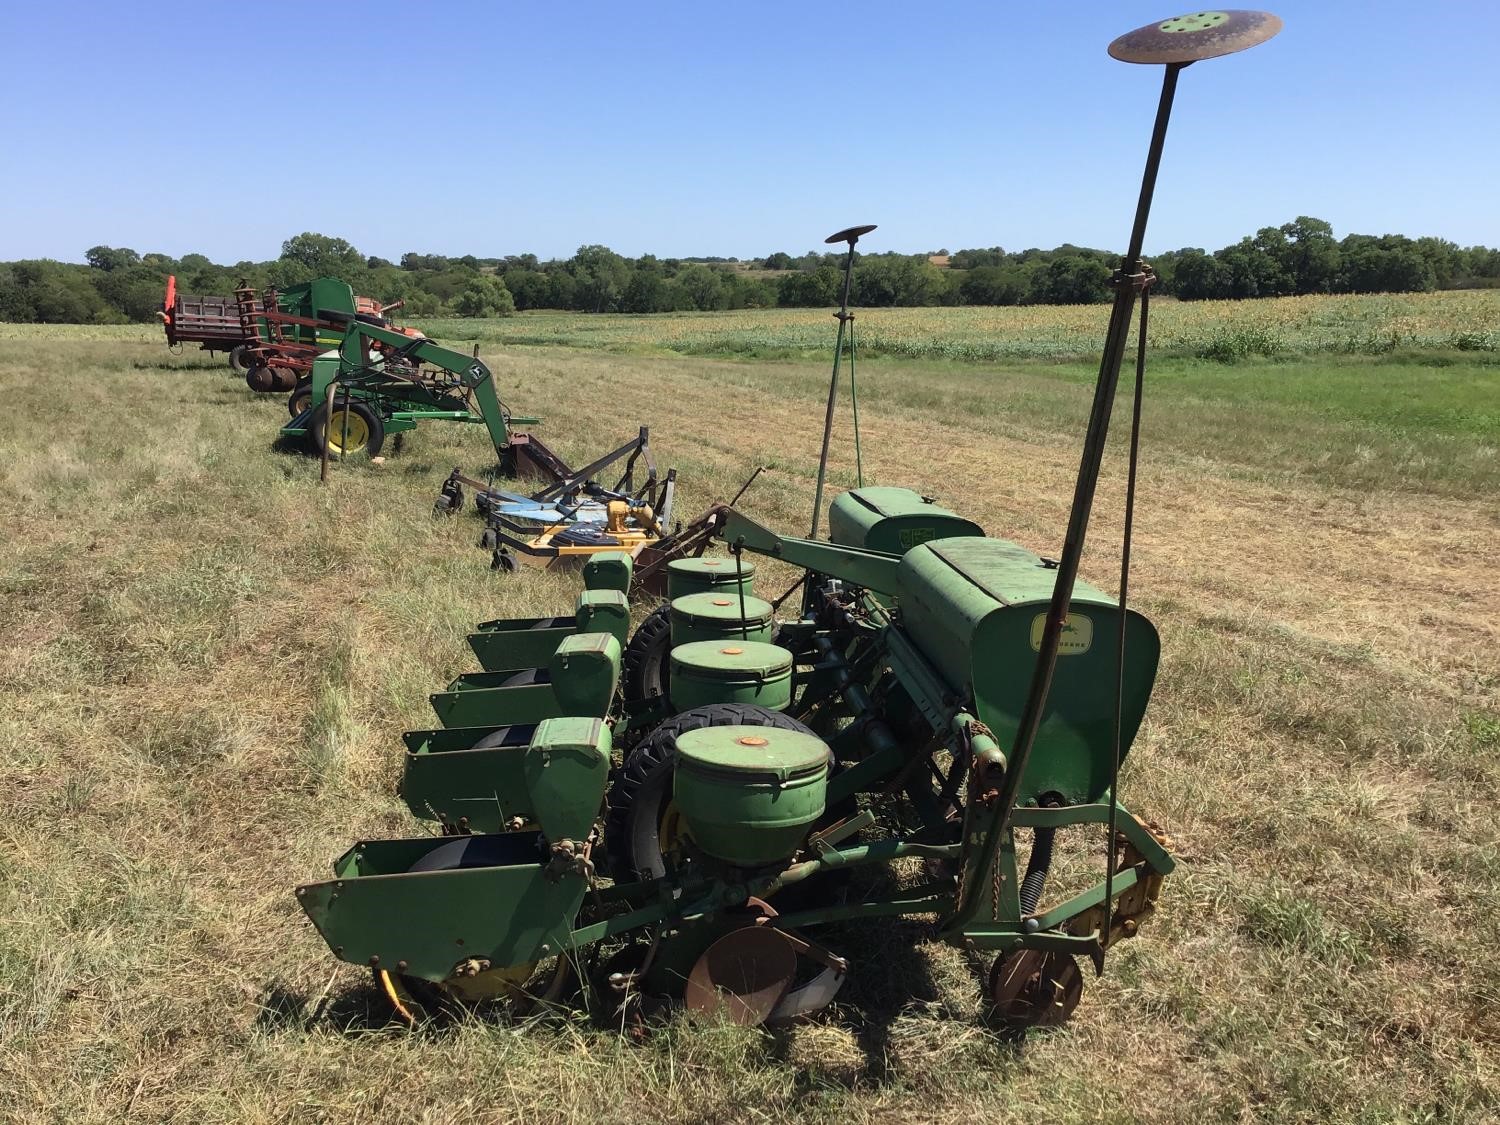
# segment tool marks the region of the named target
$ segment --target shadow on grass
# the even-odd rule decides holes
[[[288,987],[281,981],[271,981],[266,985],[259,1002],[259,1013],[254,1022],[255,1029],[266,1034],[307,1031],[321,1024],[347,1034],[386,1030],[402,1026],[395,1023],[389,1006],[372,985],[350,987],[316,1000],[305,991]]]

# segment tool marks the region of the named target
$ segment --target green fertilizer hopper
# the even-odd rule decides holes
[[[360,842],[335,861],[332,877],[297,888],[298,900],[337,958],[366,969],[401,1018],[486,1002],[529,1011],[571,995],[607,1025],[640,1027],[674,1003],[748,1024],[787,1022],[827,1006],[849,974],[887,974],[885,918],[922,918],[977,969],[987,1017],[1017,1029],[1062,1023],[1081,999],[1085,964],[1101,973],[1116,944],[1145,931],[1174,867],[1167,833],[1121,803],[1121,767],[1145,718],[1160,656],[1156,628],[1128,602],[1144,347],[1138,352],[1118,596],[1077,578],[1128,335],[1152,279],[1140,250],[1176,81],[1187,64],[1256,45],[1281,26],[1264,13],[1233,11],[1153,24],[1110,45],[1117,59],[1165,64],[1163,89],[1128,251],[1122,260],[1070,514],[1057,559],[980,531],[977,523],[909,491],[860,486],[834,502],[827,539],[792,537],[729,509],[711,527],[738,565],[755,555],[801,571],[800,602],[773,607],[740,587],[686,593],[644,618],[622,651],[615,634],[559,617],[480,629],[496,637],[483,672],[462,677],[433,700],[443,725],[408,735],[402,792],[413,813],[438,823],[442,835]],[[751,679],[775,689],[754,701],[744,694]],[[836,235],[852,246],[868,225]],[[853,338],[846,300],[839,328]]]

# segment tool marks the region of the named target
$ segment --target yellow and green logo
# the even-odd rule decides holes
[[[1059,643],[1058,656],[1080,655],[1089,651],[1093,638],[1094,629],[1092,620],[1080,614],[1068,614],[1064,623]],[[1035,616],[1031,624],[1030,637],[1030,644],[1033,650],[1039,652],[1048,614],[1044,612]]]

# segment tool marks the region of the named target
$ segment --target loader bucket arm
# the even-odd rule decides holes
[[[368,341],[386,345],[411,362],[431,366],[457,376],[462,386],[472,391],[497,455],[503,459],[511,446],[510,413],[499,400],[489,368],[478,358],[442,346],[425,338],[413,338],[401,332],[351,320],[338,349],[343,372],[368,367]]]

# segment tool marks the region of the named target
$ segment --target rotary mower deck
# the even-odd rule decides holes
[[[1269,40],[1281,22],[1261,12],[1203,12],[1145,27],[1110,44],[1117,59],[1165,64],[1165,77],[1129,248],[1122,262],[1060,557],[1048,560],[907,489],[858,487],[830,503],[827,541],[778,534],[730,508],[707,531],[728,553],[666,562],[669,602],[627,635],[634,561],[622,552],[593,558],[573,616],[482,623],[469,640],[483,667],[430,697],[439,725],[406,734],[401,794],[414,815],[440,825],[440,835],[358,842],[335,862],[331,878],[296,888],[298,902],[339,960],[367,967],[399,1016],[412,1020],[437,1007],[492,1002],[525,1009],[575,993],[602,1019],[629,1024],[673,1003],[750,1024],[785,1021],[825,1007],[851,972],[874,971],[820,944],[830,927],[846,941],[877,917],[931,916],[936,936],[971,957],[994,1018],[1017,1029],[1062,1023],[1081,999],[1084,961],[1102,973],[1108,952],[1150,918],[1174,864],[1166,834],[1119,803],[1119,770],[1145,715],[1160,655],[1156,628],[1127,602],[1150,269],[1139,256],[1176,80],[1186,65]],[[1077,578],[1129,329],[1142,304],[1118,600]],[[756,595],[753,555],[800,569],[800,605],[783,615]],[[1055,864],[1060,848],[1072,848],[1076,863]]]

